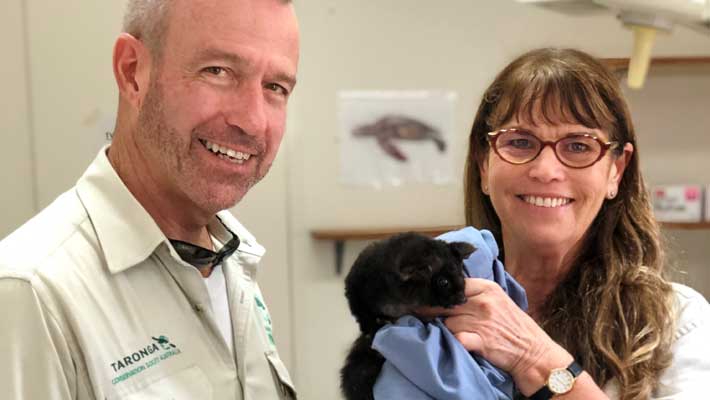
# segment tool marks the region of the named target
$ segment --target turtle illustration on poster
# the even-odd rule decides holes
[[[424,90],[375,91],[343,91],[338,93],[338,116],[339,122],[338,141],[340,149],[341,181],[346,184],[371,186],[377,188],[415,183],[449,184],[453,182],[454,158],[457,149],[453,141],[461,139],[456,133],[454,124],[456,93],[448,91]]]
[[[378,145],[384,150],[386,154],[399,161],[407,161],[407,157],[401,150],[396,142],[399,140],[418,141],[432,141],[436,146],[439,152],[446,152],[446,143],[442,136],[441,132],[425,122],[418,119],[402,115],[392,115],[388,114],[383,116],[372,123],[358,126],[351,133],[357,137],[374,137],[377,141]]]

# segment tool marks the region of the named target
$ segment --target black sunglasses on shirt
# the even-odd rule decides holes
[[[225,229],[232,235],[232,239],[225,243],[220,250],[216,252],[191,243],[186,242],[174,239],[168,239],[182,260],[198,268],[209,265],[213,268],[220,264],[224,259],[234,253],[240,245],[240,241],[237,235],[232,232],[225,226]]]

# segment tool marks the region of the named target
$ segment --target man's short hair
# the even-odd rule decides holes
[[[169,26],[169,19],[171,0],[129,0],[126,7],[123,22],[123,31],[130,34],[144,43],[148,48],[153,56],[159,59],[161,55],[162,45]],[[287,4],[292,3],[292,0],[281,0],[282,3]]]
[[[123,31],[130,34],[144,43],[148,48],[153,56],[160,58],[162,45],[166,34],[169,22],[170,0],[129,0],[126,7],[123,22]]]

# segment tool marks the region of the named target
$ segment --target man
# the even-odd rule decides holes
[[[114,142],[102,151],[74,187],[0,244],[0,313],[4,322],[0,334],[0,386],[3,399],[295,399],[292,382],[276,351],[271,331],[271,321],[255,280],[256,266],[264,250],[228,211],[268,170],[276,154],[284,131],[287,101],[295,83],[299,48],[298,29],[292,5],[286,0],[130,0],[123,29],[114,46],[113,68],[120,95]]]

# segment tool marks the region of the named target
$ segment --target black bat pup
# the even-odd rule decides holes
[[[414,314],[417,309],[424,306],[452,307],[465,302],[464,287],[464,261],[475,249],[471,244],[463,242],[447,242],[408,232],[371,244],[360,253],[345,280],[345,293],[350,309],[360,328],[360,335],[352,345],[341,372],[341,389],[346,400],[373,400],[373,388],[385,359],[371,347],[374,336],[378,329],[404,315]]]

